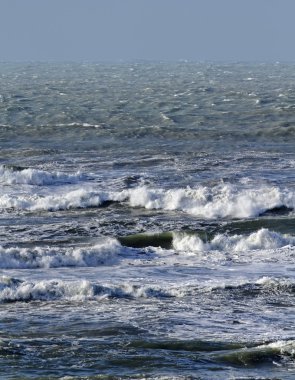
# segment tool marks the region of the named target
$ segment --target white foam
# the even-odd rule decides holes
[[[176,189],[165,190],[161,189],[150,189],[144,186],[128,190],[127,198],[132,207],[144,207],[148,209],[180,210],[193,215],[209,219],[230,217],[241,218],[253,217],[258,215],[267,210],[283,206],[294,208],[295,204],[295,196],[294,192],[277,188],[272,186],[249,187],[242,184],[235,185],[223,183],[210,188],[201,186],[196,188]]]
[[[222,280],[222,282],[215,281],[217,280],[212,281],[213,283],[208,282],[204,288],[206,292],[218,291],[241,292],[239,291],[259,292],[262,294],[276,297],[283,294],[293,296],[295,288],[295,283],[288,278],[276,277],[269,277],[265,276],[256,280],[250,281],[244,278],[242,279],[230,279]]]
[[[162,287],[159,285],[143,285],[128,283],[124,283],[117,285],[109,285],[99,286],[99,285],[95,287],[95,294],[100,297],[107,298],[111,297],[114,298],[156,298],[177,297],[181,297],[182,293],[176,287],[174,288],[169,286]]]
[[[49,195],[43,196],[35,194],[18,194],[2,195],[0,198],[0,207],[4,209],[11,208],[23,210],[39,211],[44,210],[54,211],[75,208],[98,207],[109,198],[105,192],[99,193],[90,190],[82,189],[78,189],[76,190],[72,190],[54,195]]]
[[[274,290],[275,289],[282,289],[280,290],[289,289],[294,289],[294,284],[290,279],[286,278],[276,278],[265,276],[262,277],[256,281],[256,284],[260,285],[266,288]]]
[[[104,285],[98,284],[94,284],[86,280],[70,281],[58,280],[47,280],[34,282],[21,280],[5,276],[0,277],[0,302],[14,302],[18,301],[45,300],[58,300],[62,299],[75,300],[95,299],[116,298],[152,298],[175,297],[180,296],[176,290],[167,288],[167,289],[157,286],[141,285],[128,283]]]
[[[210,246],[209,244],[202,241],[198,236],[194,235],[182,234],[176,233],[174,234],[173,235],[173,248],[178,251],[191,252],[201,252],[210,250]]]
[[[80,126],[84,127],[99,128],[102,126],[98,124],[92,124],[84,122],[85,123],[74,122],[72,123],[66,123],[68,124],[61,123],[56,125],[59,127],[82,127]]]
[[[12,185],[13,184],[24,184],[41,186],[46,185],[55,185],[69,183],[76,183],[82,179],[82,173],[78,172],[72,175],[65,174],[60,172],[51,173],[46,171],[29,168],[21,170],[13,170],[13,169],[0,164],[0,182],[3,183]]]
[[[179,234],[174,234],[173,239],[173,247],[179,251],[201,252],[208,251],[217,251],[238,252],[258,250],[265,250],[281,248],[290,245],[295,246],[295,237],[278,233],[263,228],[249,235],[234,235],[218,234],[209,242],[203,242],[197,235]]]
[[[295,355],[295,341],[293,340],[288,340],[284,341],[278,341],[270,343],[266,345],[258,346],[261,348],[269,348],[278,350],[281,355],[286,355],[294,357]]]
[[[102,127],[98,124],[92,124],[86,123],[82,123],[82,126],[85,127],[99,128]]]
[[[60,189],[54,188],[54,192],[46,188],[47,193],[42,194],[34,188],[30,191],[23,189],[0,195],[0,209],[13,208],[23,210],[58,210],[76,208],[97,207],[107,201],[128,202],[131,207],[143,207],[147,209],[158,209],[174,211],[181,211],[199,217],[208,219],[225,218],[247,218],[257,216],[265,211],[284,206],[291,209],[295,209],[295,193],[288,190],[283,190],[273,186],[252,186],[241,182],[235,185],[222,183],[211,187],[200,186],[195,188],[163,189],[155,189],[145,186],[119,191],[103,191],[87,184],[71,186],[61,186]],[[48,180],[56,183],[56,179],[48,179]],[[26,181],[33,183],[32,178]],[[44,178],[39,183],[46,182]],[[21,177],[23,182],[25,177]]]
[[[67,248],[36,247],[30,248],[22,248],[16,247],[4,248],[0,246],[0,268],[7,269],[43,268],[62,267],[74,266],[78,267],[95,266],[110,264],[112,264],[117,261],[120,254],[124,252],[124,249],[116,239],[107,238],[91,247]]]
[[[93,297],[94,293],[93,287],[89,281],[84,280],[69,282],[58,280],[54,280],[34,282],[23,281],[7,277],[3,277],[0,280],[0,302],[30,301],[31,300],[52,300],[65,299],[78,300]]]
[[[113,298],[138,299],[139,298],[181,298],[198,294],[205,294],[218,291],[228,291],[233,292],[243,290],[251,292],[252,287],[255,292],[260,291],[264,294],[269,294],[276,295],[289,293],[293,294],[295,285],[286,279],[267,278],[263,278],[253,282],[243,281],[239,281],[235,283],[212,284],[212,280],[201,284],[197,283],[181,283],[176,285],[171,283],[159,284],[144,284],[128,282],[118,283],[94,283],[85,279],[75,280],[67,280],[55,279],[35,281],[23,280],[6,276],[0,277],[0,303],[9,302],[38,300],[42,301],[69,300],[79,301],[89,299],[101,300]],[[274,343],[272,347],[280,347],[280,343]]]

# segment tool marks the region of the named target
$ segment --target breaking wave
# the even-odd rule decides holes
[[[202,240],[198,235],[188,234],[174,233],[173,238],[173,248],[179,251],[199,252],[216,250],[221,251],[239,252],[257,250],[277,249],[287,246],[295,246],[295,237],[290,235],[277,233],[264,228],[262,228],[256,232],[246,235],[234,235],[218,234],[209,242]]]
[[[146,187],[141,187],[134,189],[128,190],[128,199],[131,206],[136,207],[144,207],[148,209],[180,210],[190,214],[208,219],[233,217],[236,218],[244,218],[257,216],[268,210],[270,210],[284,206],[293,209],[295,204],[295,195],[292,191],[282,190],[276,187],[264,186],[256,188],[250,188],[228,184],[221,184],[210,188],[202,186],[197,188],[175,189],[168,190],[158,189],[150,189]]]
[[[243,282],[235,284],[213,285],[209,283],[199,283],[192,284],[188,283],[172,284],[167,283],[163,284],[143,284],[126,282],[119,284],[102,284],[94,283],[84,279],[72,281],[68,281],[57,279],[34,281],[23,280],[3,275],[0,279],[0,303],[21,301],[25,302],[37,300],[41,301],[70,300],[77,300],[94,299],[98,300],[118,298],[130,299],[145,298],[182,298],[188,296],[198,296],[208,294],[216,295],[229,293],[231,297],[235,298],[264,296],[276,299],[282,296],[294,295],[295,291],[295,284],[288,279],[263,277],[253,282]]]
[[[82,174],[80,172],[70,175],[59,172],[51,173],[46,171],[29,168],[23,168],[15,166],[0,165],[0,183],[11,184],[24,184],[40,186],[49,185],[55,185],[71,183],[76,183],[83,178]]]
[[[0,197],[0,206],[5,209],[10,209],[10,208],[23,210],[38,211],[46,210],[47,211],[53,211],[80,208],[98,207],[108,200],[108,195],[103,192],[100,193],[83,189],[77,189],[61,194],[41,196],[36,194],[30,195],[23,194],[19,195],[4,195]]]
[[[0,196],[0,208],[5,209],[10,208],[24,210],[47,210],[52,211],[76,208],[99,207],[108,202],[125,202],[131,207],[141,207],[152,210],[180,211],[198,217],[207,219],[226,218],[246,218],[258,216],[268,211],[284,210],[289,213],[295,206],[295,193],[289,190],[283,190],[273,186],[248,187],[223,183],[212,187],[200,186],[196,188],[162,189],[152,189],[144,186],[118,191],[102,191],[92,186],[84,184],[83,188],[62,189],[57,192],[44,195],[33,193],[4,194]],[[28,183],[40,183],[50,182],[54,183],[58,180],[70,180],[71,176],[65,178],[60,174],[53,175],[42,172],[38,181],[38,174],[35,179],[26,179]],[[22,173],[20,179],[24,181],[27,175],[22,172],[16,172],[15,178]],[[78,180],[78,173],[72,180]]]
[[[112,264],[118,260],[119,255],[124,253],[124,249],[116,239],[108,238],[92,247],[68,248],[34,247],[32,248],[21,248],[15,247],[5,248],[0,246],[0,268],[7,269],[14,269],[43,268],[66,267],[76,266],[75,267],[97,266],[101,265]]]
[[[159,286],[137,285],[127,283],[119,285],[106,285],[94,284],[86,280],[71,281],[55,280],[47,280],[35,282],[25,281],[5,276],[0,277],[0,302],[14,302],[21,301],[25,302],[37,300],[41,301],[72,300],[98,299],[99,300],[111,298],[154,298],[171,297],[175,296],[174,289],[163,289]]]

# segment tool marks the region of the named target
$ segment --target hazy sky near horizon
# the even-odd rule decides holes
[[[0,61],[101,61],[160,60],[235,61],[295,61],[294,37],[295,33],[295,0],[0,0]]]

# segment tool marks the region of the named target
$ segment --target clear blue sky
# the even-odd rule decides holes
[[[82,61],[157,60],[175,60],[184,59],[202,61],[295,61],[294,39],[295,35],[295,0],[0,0],[0,61],[70,61],[74,60]]]

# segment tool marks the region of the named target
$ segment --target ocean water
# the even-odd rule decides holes
[[[64,64],[34,63],[0,64],[0,258],[0,379],[241,379],[295,379],[295,66],[286,64],[203,64],[181,63]]]

